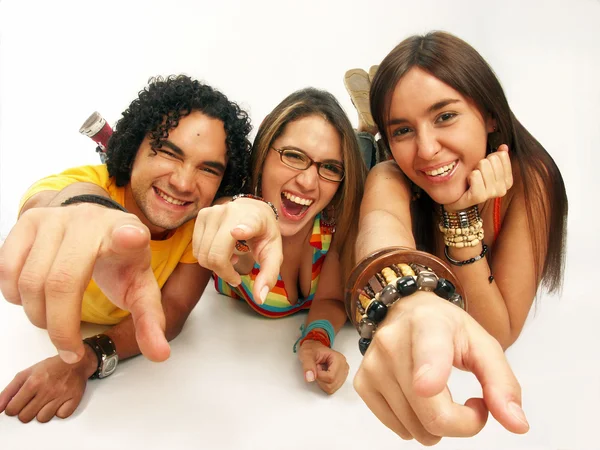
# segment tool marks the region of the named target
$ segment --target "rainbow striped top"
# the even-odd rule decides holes
[[[330,228],[326,226],[321,226],[321,214],[317,214],[313,226],[313,230],[310,240],[310,244],[313,248],[312,273],[310,292],[306,298],[300,299],[294,304],[290,304],[283,281],[280,275],[276,284],[266,297],[264,304],[260,305],[254,301],[252,290],[255,279],[261,267],[256,262],[250,273],[241,277],[241,284],[234,288],[214,274],[215,287],[218,292],[233,298],[245,300],[255,311],[264,316],[272,318],[284,317],[304,309],[309,309],[317,289],[321,269],[326,255],[330,246],[333,234]]]

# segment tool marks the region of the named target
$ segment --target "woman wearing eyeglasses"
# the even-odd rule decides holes
[[[194,235],[194,251],[200,264],[219,274],[214,276],[217,290],[226,295],[244,300],[258,313],[271,318],[283,317],[301,310],[309,309],[308,317],[294,348],[298,353],[307,383],[315,381],[324,391],[331,394],[343,384],[348,374],[348,365],[344,356],[331,348],[336,334],[346,321],[343,299],[343,279],[353,265],[353,249],[356,238],[358,214],[366,173],[352,125],[335,98],[325,91],[308,88],[293,93],[281,102],[264,120],[259,129],[253,146],[251,162],[252,178],[246,194],[234,197],[232,201],[204,209],[199,214]]]

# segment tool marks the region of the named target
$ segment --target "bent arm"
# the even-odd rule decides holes
[[[356,258],[358,262],[368,255],[379,249],[391,246],[401,246],[416,249],[412,231],[410,206],[411,196],[409,184],[397,165],[394,161],[388,161],[377,165],[371,170],[367,178],[360,214],[359,231],[356,246]]]
[[[320,274],[318,286],[306,320],[306,324],[319,320],[327,320],[333,325],[336,335],[347,320],[343,299],[343,286],[341,272],[341,267],[338,254],[336,250],[330,249],[325,258]]]
[[[37,207],[60,206],[64,201],[73,196],[87,194],[98,195],[110,198],[108,192],[101,187],[93,183],[85,182],[76,182],[71,184],[59,191],[48,190],[39,192],[35,194],[25,202],[19,213],[19,216],[28,210]]]
[[[535,280],[534,259],[522,188],[513,186],[517,192],[513,197],[504,220],[502,231],[494,246],[492,265],[495,282],[490,284],[488,280],[491,270],[487,258],[462,267],[452,266],[453,271],[462,283],[469,300],[469,312],[490,334],[496,338],[504,349],[508,348],[519,336],[534,298],[539,280]],[[365,194],[361,209],[360,231],[356,247],[357,261],[378,249],[390,246],[403,246],[415,249],[410,210],[411,195],[408,182],[394,162],[378,164],[369,175],[365,189]],[[481,253],[481,245],[471,249],[459,249],[459,253],[470,252]],[[476,254],[455,254],[456,259],[468,259]]]

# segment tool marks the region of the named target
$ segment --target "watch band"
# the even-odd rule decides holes
[[[92,379],[103,378],[113,373],[116,368],[116,363],[118,362],[118,358],[115,344],[109,336],[102,334],[83,339],[84,343],[89,345],[97,356],[98,364],[96,371],[89,377]],[[113,360],[114,367],[107,373],[104,372],[105,366],[107,359]]]

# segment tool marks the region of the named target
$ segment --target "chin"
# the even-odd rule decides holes
[[[282,237],[291,237],[296,235],[306,228],[310,224],[311,228],[314,221],[314,216],[308,220],[303,220],[298,223],[284,223],[280,224],[280,232]]]

